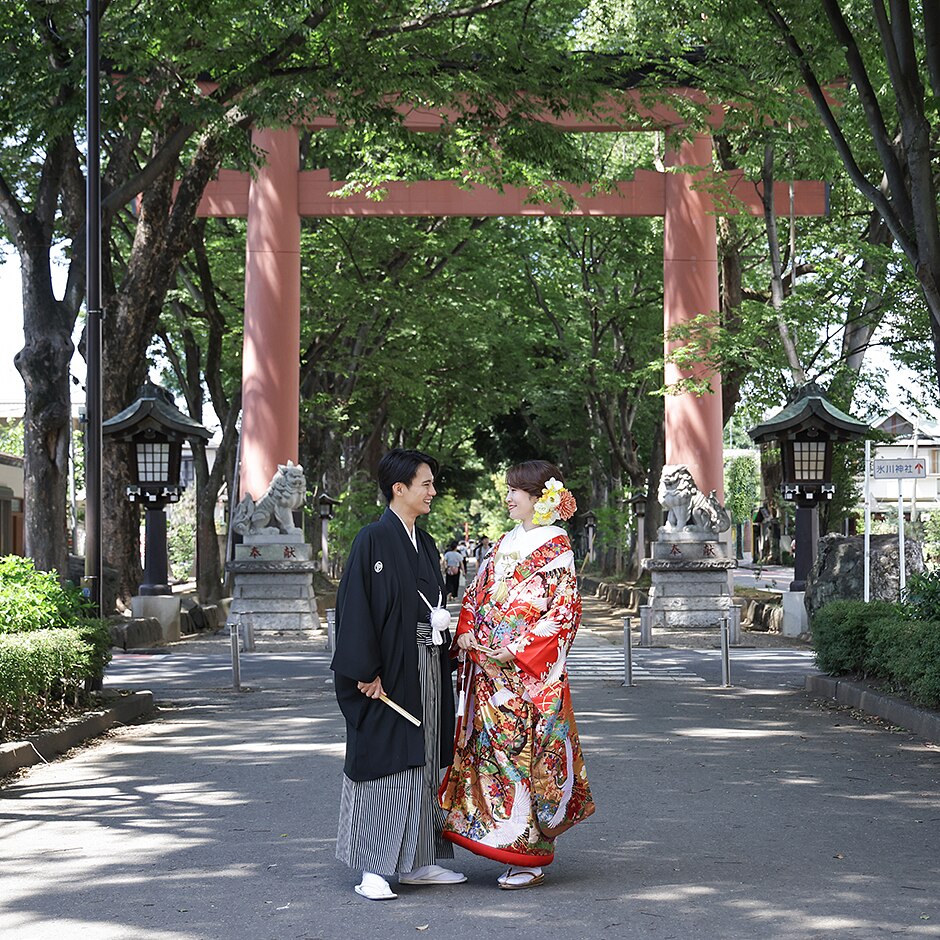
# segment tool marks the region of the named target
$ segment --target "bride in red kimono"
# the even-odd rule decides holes
[[[463,715],[459,710],[454,760],[441,787],[441,803],[447,814],[443,837],[475,853],[510,866],[498,880],[500,887],[512,890],[543,884],[543,867],[553,862],[555,837],[594,812],[575,723],[565,661],[580,622],[581,608],[570,541],[564,530],[552,524],[558,519],[568,520],[577,508],[573,496],[563,485],[559,468],[539,459],[517,465],[507,472],[509,516],[519,524],[497,542],[465,593],[452,652],[463,660],[459,678]]]

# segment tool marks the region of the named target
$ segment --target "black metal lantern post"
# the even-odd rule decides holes
[[[148,381],[140,388],[138,399],[127,408],[102,424],[103,434],[131,445],[131,464],[134,474],[134,483],[126,488],[128,499],[141,504],[145,510],[145,541],[143,582],[138,590],[141,596],[167,595],[172,593],[168,580],[167,527],[165,505],[178,501],[181,493],[180,472],[182,445],[185,440],[198,437],[208,440],[211,436],[206,429],[177,409],[169,392]]]
[[[818,535],[818,507],[820,502],[831,499],[835,490],[832,480],[833,443],[861,438],[869,431],[868,425],[853,418],[834,406],[815,383],[808,383],[795,390],[788,405],[766,421],[747,432],[756,443],[778,443],[781,450],[783,480],[781,489],[784,499],[796,502],[796,520],[794,578],[790,585],[790,591],[803,591],[815,558]]]
[[[327,576],[329,572],[328,529],[329,522],[334,516],[333,507],[341,501],[331,497],[325,491],[318,496],[318,509],[321,522],[321,571]]]

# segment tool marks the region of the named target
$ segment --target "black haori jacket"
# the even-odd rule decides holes
[[[357,687],[357,681],[370,682],[379,674],[387,696],[424,722],[415,637],[417,619],[427,620],[427,612],[417,593],[419,585],[433,605],[444,590],[437,549],[432,537],[420,528],[416,529],[419,552],[415,551],[400,519],[388,508],[380,520],[361,529],[353,542],[338,592],[335,631],[335,651],[332,661],[337,699],[347,725],[345,775],[354,781],[371,780],[425,764],[424,729],[413,725],[381,701],[367,698]],[[449,651],[449,630],[441,649],[440,759],[442,768],[452,762],[455,710]]]

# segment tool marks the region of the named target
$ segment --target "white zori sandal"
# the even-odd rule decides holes
[[[432,864],[399,875],[399,883],[407,885],[446,885],[462,883],[467,880],[465,874],[448,869],[438,865]]]
[[[520,867],[512,866],[498,880],[499,888],[507,890],[517,890],[539,886],[544,883],[544,875],[540,867]]]
[[[398,897],[392,890],[387,880],[380,875],[364,871],[362,875],[362,880],[360,884],[356,885],[354,889],[356,893],[365,898],[371,900],[381,900],[394,899]]]

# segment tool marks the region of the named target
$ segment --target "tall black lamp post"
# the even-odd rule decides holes
[[[83,590],[97,614],[108,613],[102,610],[102,583],[103,571],[101,537],[102,457],[102,348],[103,314],[101,292],[100,82],[100,19],[99,0],[86,0],[86,127],[87,137],[86,202],[86,407],[85,470],[86,497],[85,520],[86,536]]]
[[[325,575],[329,575],[328,534],[328,523],[334,516],[333,507],[341,501],[336,499],[323,492],[318,496],[318,510],[321,523],[321,570]]]
[[[815,557],[818,534],[818,507],[821,501],[832,499],[835,489],[832,480],[833,443],[861,438],[869,431],[868,425],[856,420],[833,405],[816,384],[811,382],[804,385],[794,391],[787,406],[763,423],[749,429],[748,434],[757,443],[778,443],[781,450],[783,480],[781,489],[784,499],[796,502],[796,548],[794,562],[794,579],[790,585],[790,591],[803,591]]]
[[[185,440],[197,437],[208,440],[211,434],[202,426],[177,409],[169,392],[147,381],[140,388],[138,398],[127,408],[102,424],[103,434],[131,445],[131,465],[135,480],[127,489],[127,498],[145,507],[145,556],[143,580],[138,593],[143,596],[167,595],[172,593],[168,580],[166,504],[177,502],[181,494],[180,475],[182,445]]]

